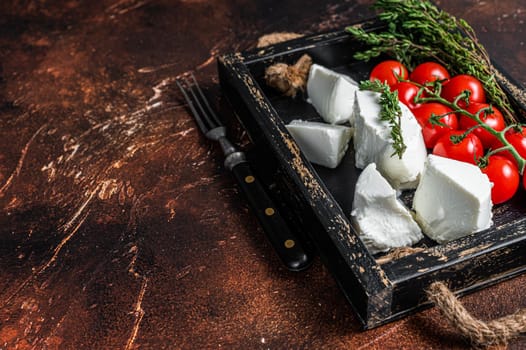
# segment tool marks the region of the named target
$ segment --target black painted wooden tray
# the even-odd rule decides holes
[[[259,171],[290,223],[299,233],[307,235],[356,311],[365,328],[372,328],[429,305],[424,291],[433,281],[443,281],[460,296],[526,271],[526,193],[522,189],[510,202],[494,207],[494,224],[490,229],[441,245],[425,239],[418,244],[425,250],[394,260],[383,261],[381,255],[374,256],[370,254],[360,240],[350,221],[350,215],[355,183],[360,171],[353,164],[354,154],[351,148],[337,169],[328,169],[310,164],[300,151],[285,127],[291,119],[322,120],[302,95],[293,99],[284,97],[264,84],[263,77],[265,68],[275,62],[294,63],[303,53],[309,53],[314,62],[347,74],[359,81],[365,79],[375,62],[364,63],[355,61],[351,55],[364,47],[345,32],[333,32],[303,38],[248,52],[228,54],[219,58],[218,64],[220,83],[239,120],[247,131],[254,146],[252,153]],[[500,69],[499,80],[509,93],[522,120],[526,119],[526,93]],[[382,29],[377,23],[372,21],[359,24],[371,30]]]

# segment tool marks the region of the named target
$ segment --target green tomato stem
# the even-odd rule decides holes
[[[480,127],[487,131],[498,139],[504,146],[489,152],[492,154],[496,154],[497,152],[508,151],[511,153],[517,162],[521,176],[524,172],[526,164],[526,159],[521,156],[513,146],[505,137],[505,133],[510,128],[514,127],[514,123],[501,131],[494,130],[493,128],[482,121],[478,115],[480,113],[473,114],[458,105],[459,101],[466,98],[470,93],[466,94],[465,91],[458,95],[453,102],[451,102],[438,95],[433,91],[427,87],[420,84],[413,83],[425,91],[427,96],[424,98],[419,97],[422,93],[416,95],[414,101],[415,103],[436,102],[443,104],[452,109],[454,113],[459,113],[477,122],[478,125],[469,129],[464,135],[466,135],[474,130],[475,128]],[[442,117],[453,113],[449,112],[442,115]]]

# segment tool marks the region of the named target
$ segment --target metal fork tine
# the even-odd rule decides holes
[[[215,125],[213,126],[215,127],[223,125],[213,109],[211,107],[206,97],[205,97],[203,92],[199,86],[193,73],[191,73],[190,76],[193,82],[193,84],[198,92],[205,106],[209,113],[205,113],[207,117],[208,121]]]
[[[280,257],[291,271],[306,268],[310,262],[310,258],[303,249],[300,242],[288,228],[287,224],[275,209],[272,199],[265,188],[254,174],[246,159],[244,152],[240,151],[228,140],[226,126],[222,125],[219,118],[211,107],[203,92],[200,88],[193,74],[189,74],[175,80],[181,90],[198,125],[208,139],[216,141],[220,146],[225,157],[224,164],[226,168],[232,171],[242,190],[246,193],[250,206],[254,210]],[[293,242],[291,246],[287,246],[289,242]],[[272,214],[266,213],[272,209]]]
[[[210,118],[209,114],[208,113],[205,109],[202,101],[200,101],[199,97],[196,93],[195,91],[196,89],[195,85],[190,82],[187,81],[188,86],[188,90],[192,97],[194,102],[201,113],[202,119],[203,117],[202,123],[206,122],[208,125],[208,130],[210,130],[216,127],[214,123]]]
[[[204,134],[206,134],[209,130],[202,120],[201,116],[195,107],[192,98],[188,95],[187,91],[188,87],[188,82],[185,80],[184,82],[185,86],[182,85],[179,80],[176,80],[176,83],[179,88],[183,94],[184,97],[187,102],[192,113],[199,127]],[[195,96],[193,93],[191,94]]]

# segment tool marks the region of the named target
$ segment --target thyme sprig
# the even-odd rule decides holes
[[[388,26],[384,32],[369,32],[358,26],[345,28],[357,39],[367,44],[369,48],[354,55],[356,59],[365,61],[383,54],[394,57],[402,62],[410,69],[420,62],[431,60],[441,63],[453,74],[469,74],[478,78],[483,84],[488,97],[502,112],[508,122],[513,123],[518,122],[506,94],[495,79],[495,70],[485,49],[479,42],[474,30],[465,20],[456,18],[447,12],[440,10],[429,1],[413,0],[377,0],[373,6],[380,11],[378,18]]]
[[[401,127],[401,118],[402,112],[399,103],[397,91],[391,91],[388,85],[377,80],[372,81],[362,81],[360,84],[360,89],[374,91],[380,93],[379,103],[381,108],[380,113],[380,120],[388,122],[391,129],[391,138],[393,142],[392,146],[394,150],[392,155],[397,155],[401,159],[407,147],[404,142]]]

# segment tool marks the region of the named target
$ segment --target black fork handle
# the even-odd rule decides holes
[[[291,231],[262,184],[251,168],[247,161],[235,164],[231,169],[240,187],[244,193],[249,203],[280,259],[289,270],[294,271],[300,271],[306,269],[312,262],[312,258],[296,235]]]
[[[225,166],[232,171],[240,187],[244,193],[250,205],[279,257],[287,268],[292,271],[299,271],[308,267],[312,261],[312,255],[308,254],[301,242],[289,228],[286,222],[278,211],[269,195],[260,181],[255,175],[245,157],[244,153],[236,150],[226,137],[226,129],[221,123],[212,109],[192,73],[191,81],[182,79],[175,81],[183,94],[200,129],[208,138],[219,142],[225,155]]]

